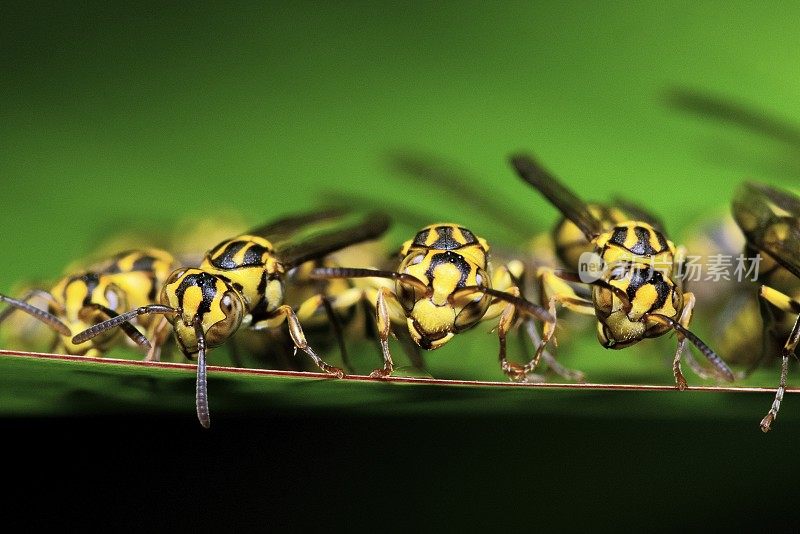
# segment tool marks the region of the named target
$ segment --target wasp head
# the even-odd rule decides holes
[[[176,313],[170,317],[177,339],[184,353],[188,355],[198,353],[197,323],[208,348],[221,345],[235,333],[241,324],[246,311],[244,300],[240,293],[224,279],[201,270],[192,268],[173,271],[163,286],[160,298],[161,304],[175,309]]]
[[[422,348],[432,350],[441,347],[456,334],[477,324],[486,312],[491,298],[479,291],[459,293],[460,289],[473,286],[489,287],[489,277],[482,265],[478,265],[470,256],[453,251],[431,250],[411,250],[401,264],[399,271],[420,280],[420,284],[410,284],[399,280],[395,291],[406,313],[408,328],[413,339]]]

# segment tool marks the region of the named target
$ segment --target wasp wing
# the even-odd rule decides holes
[[[460,204],[480,213],[487,213],[506,231],[518,236],[520,232],[533,233],[534,227],[530,219],[517,210],[509,209],[509,204],[496,194],[487,194],[485,186],[491,182],[483,177],[477,176],[454,162],[447,161],[439,157],[409,150],[390,153],[387,159],[391,169],[429,189],[433,183],[441,192],[454,199]]]
[[[716,95],[697,90],[679,87],[671,90],[667,95],[668,103],[675,107],[697,114],[705,118],[710,118],[740,126],[755,133],[771,137],[789,143],[800,144],[800,129],[798,125],[768,113],[767,109],[761,109]]]
[[[317,224],[325,224],[339,219],[348,212],[343,208],[326,208],[317,211],[287,216],[268,223],[262,226],[247,232],[250,235],[256,235],[268,239],[273,243],[291,241],[296,235],[305,231],[310,227]]]
[[[601,222],[591,214],[586,203],[557,180],[554,176],[531,157],[526,155],[516,155],[511,158],[511,163],[521,178],[537,189],[541,193],[584,233],[587,239],[591,240],[598,236],[603,230]]]
[[[318,215],[311,214],[289,217],[264,226],[256,230],[256,234],[270,240],[274,246],[276,257],[289,269],[310,260],[320,258],[351,245],[378,238],[388,229],[390,222],[388,216],[380,212],[373,212],[365,214],[358,214],[339,209],[334,209]]]
[[[751,246],[770,255],[779,263],[796,276],[800,277],[800,198],[789,192],[761,184],[748,182],[741,185],[734,198],[732,208],[734,218]]]

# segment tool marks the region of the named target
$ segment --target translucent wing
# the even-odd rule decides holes
[[[685,88],[675,88],[668,93],[668,103],[678,108],[696,113],[703,117],[715,119],[737,125],[756,133],[774,138],[789,143],[800,144],[800,126],[778,117],[770,115],[766,110],[754,107],[719,96],[696,90]]]
[[[601,222],[591,214],[586,204],[570,190],[563,185],[551,174],[532,158],[526,155],[516,155],[510,160],[513,166],[522,179],[534,187],[555,206],[584,233],[588,240],[592,240],[603,231]]]
[[[458,200],[459,204],[481,213],[488,213],[506,230],[517,235],[521,233],[532,234],[536,230],[529,217],[517,210],[510,209],[507,203],[490,187],[491,181],[475,175],[453,162],[446,161],[436,156],[405,150],[389,154],[388,161],[391,169],[398,172],[422,185],[426,190],[434,183],[449,197]]]
[[[380,212],[372,212],[365,214],[356,214],[341,210],[329,210],[316,215],[311,213],[279,220],[256,230],[257,234],[269,239],[275,247],[275,255],[288,269],[313,259],[321,258],[333,252],[354,244],[378,238],[388,229],[390,222],[388,216]]]
[[[326,208],[317,211],[288,216],[270,222],[260,227],[250,230],[247,234],[260,236],[270,240],[272,243],[287,242],[291,241],[293,237],[307,231],[309,227],[320,224],[324,224],[334,222],[343,216],[348,212],[343,208]]]
[[[748,182],[741,185],[734,198],[732,208],[734,218],[751,246],[770,255],[779,263],[796,276],[800,277],[800,198],[789,192],[761,184]]]

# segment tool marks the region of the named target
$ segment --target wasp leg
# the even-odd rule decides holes
[[[306,353],[315,363],[320,369],[339,378],[344,377],[344,370],[326,363],[310,346],[308,343],[297,315],[291,307],[287,305],[282,305],[273,311],[270,317],[257,323],[252,326],[253,329],[270,328],[277,326],[285,320],[288,325],[290,335],[295,346],[295,350],[299,349]],[[319,299],[320,295],[316,295],[313,299]]]
[[[595,311],[593,301],[578,296],[569,284],[557,276],[550,268],[540,268],[539,275],[540,292],[542,305],[546,307],[551,315],[556,319],[556,303],[576,313],[595,316]],[[552,323],[544,322],[542,340],[536,352],[541,356],[554,335],[557,320]]]
[[[373,378],[383,378],[388,377],[392,373],[394,366],[389,348],[388,340],[391,333],[391,318],[389,308],[389,300],[396,301],[396,296],[388,287],[381,287],[378,291],[376,302],[376,318],[378,330],[379,341],[384,361],[383,369],[374,369],[370,375]]]
[[[685,390],[688,386],[687,382],[681,370],[681,358],[688,341],[685,337],[678,334],[678,343],[673,362],[673,374],[675,379],[676,385],[679,390]],[[693,310],[696,301],[693,293],[684,293],[684,306],[678,322],[683,326],[688,328],[692,316]],[[690,362],[690,365],[697,374],[695,367],[699,367],[699,365],[695,360],[693,366]]]
[[[499,316],[500,320],[497,329],[500,342],[500,363],[504,373],[513,380],[525,380],[527,375],[534,372],[544,354],[544,344],[537,332],[532,318],[526,315],[523,320],[529,336],[536,347],[536,352],[527,364],[523,365],[516,364],[508,361],[506,355],[506,345],[505,336],[514,324],[516,317],[516,307],[511,303],[496,299],[488,308],[482,320],[489,320]],[[492,277],[492,287],[518,297],[521,295],[516,282],[524,278],[525,272],[523,262],[515,261],[496,269]],[[555,372],[568,371],[563,367],[548,353],[547,358],[547,363]]]
[[[778,291],[766,286],[762,286],[761,289],[760,297],[781,310],[793,313],[798,315],[789,337],[786,341],[781,353],[781,371],[779,384],[774,401],[768,413],[761,421],[760,426],[763,432],[768,432],[771,428],[772,424],[776,418],[785,393],[786,383],[788,371],[789,357],[795,354],[795,350],[800,340],[800,303]]]
[[[150,335],[148,336],[151,340],[151,346],[145,358],[145,361],[161,361],[161,354],[162,348],[169,336],[170,332],[170,323],[166,316],[161,316],[154,321],[150,328]]]
[[[326,314],[333,333],[339,347],[340,355],[343,365],[348,371],[352,371],[352,366],[349,357],[345,340],[342,322],[336,310],[334,310],[329,297],[323,295],[321,298],[321,302]]]
[[[320,309],[325,311],[338,342],[343,363],[348,369],[352,369],[349,360],[344,337],[344,330],[337,311],[352,308],[365,298],[362,290],[358,288],[351,288],[332,297],[320,293],[311,297],[302,303],[298,309],[297,315],[301,320],[305,320],[317,314]]]
[[[554,356],[548,350],[543,350],[541,356],[542,361],[557,375],[568,380],[583,382],[585,381],[585,375],[582,371],[568,368],[560,364]],[[541,337],[536,329],[535,323],[530,319],[526,319],[524,324],[529,337],[533,343],[537,348],[541,345],[542,341]]]

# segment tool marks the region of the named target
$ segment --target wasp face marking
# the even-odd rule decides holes
[[[609,288],[597,285],[593,289],[593,301],[597,318],[603,327],[598,330],[599,341],[607,348],[623,348],[633,344],[646,337],[657,337],[670,329],[662,323],[648,324],[642,318],[647,314],[657,314],[676,319],[683,306],[682,294],[673,281],[658,270],[646,265],[631,265],[607,283],[623,291],[627,298],[625,302]]]
[[[192,354],[197,353],[197,339],[195,325],[199,320],[208,347],[219,346],[235,333],[242,321],[246,308],[242,296],[221,277],[210,274],[198,269],[177,270],[165,283],[161,296],[161,303],[174,308],[180,311],[171,318],[177,339],[185,353]]]

